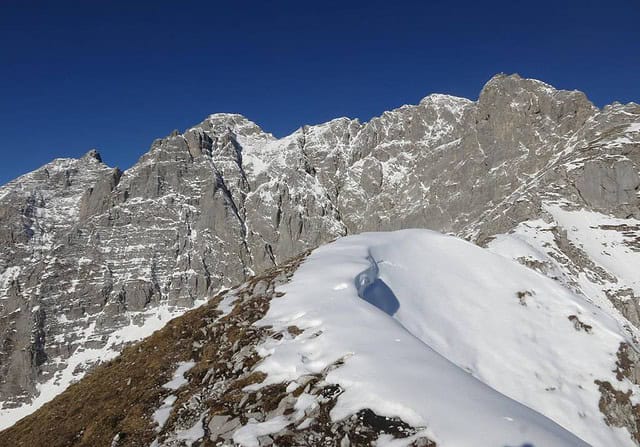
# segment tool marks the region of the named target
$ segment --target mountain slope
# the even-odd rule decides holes
[[[241,115],[215,114],[196,126],[154,142],[150,151],[124,173],[104,166],[93,152],[81,161],[54,161],[55,176],[30,174],[0,188],[0,210],[6,243],[0,251],[0,334],[1,340],[0,427],[8,426],[81,377],[97,360],[115,357],[125,342],[148,335],[168,320],[216,293],[303,251],[349,233],[417,227],[450,232],[505,254],[560,280],[573,291],[605,308],[632,331],[639,323],[638,290],[631,286],[633,266],[637,266],[636,223],[640,216],[640,106],[614,104],[598,111],[582,93],[557,90],[539,81],[498,74],[487,83],[476,102],[444,95],[430,95],[416,105],[403,106],[364,123],[344,118],[304,128],[278,140]],[[590,228],[572,232],[554,214],[556,209],[575,212],[581,209],[602,216],[602,245],[580,246]],[[612,242],[620,247],[629,271],[617,271],[618,262],[605,263]],[[48,232],[49,243],[43,244],[31,227],[33,210],[52,210],[38,213],[38,226],[57,230]],[[524,242],[499,244],[503,236],[512,241],[534,226],[536,234]],[[56,206],[55,196],[73,191],[65,207]],[[29,197],[42,197],[37,207],[30,206]],[[615,423],[628,426],[626,419]]]
[[[88,375],[40,410],[0,434],[0,442],[15,445],[228,445],[319,445],[364,445],[376,440],[378,445],[511,446],[634,445],[627,431],[608,425],[600,411],[600,383],[606,382],[636,393],[639,387],[616,377],[616,358],[620,344],[632,343],[632,337],[606,312],[552,280],[513,261],[458,239],[422,229],[387,233],[369,233],[338,240],[257,277],[177,319],[145,341],[126,349],[122,356]]]

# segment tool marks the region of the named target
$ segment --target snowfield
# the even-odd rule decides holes
[[[510,259],[462,240],[427,230],[406,230],[387,233],[369,233],[347,237],[315,250],[294,275],[291,282],[279,288],[285,297],[273,300],[266,317],[257,324],[273,325],[275,330],[294,325],[306,331],[300,337],[267,341],[258,348],[263,359],[258,368],[268,375],[266,381],[253,387],[290,381],[309,373],[318,373],[342,359],[345,363],[328,374],[327,381],[339,384],[344,390],[330,416],[337,420],[367,407],[380,415],[399,417],[411,425],[425,428],[421,433],[443,446],[634,446],[627,430],[607,426],[598,406],[600,395],[595,380],[614,381],[616,354],[621,342],[630,342],[630,336],[612,315],[557,282]],[[253,445],[251,426],[245,426],[236,442]],[[411,441],[379,439],[379,445],[402,445]],[[623,383],[627,388],[635,387],[629,381]]]

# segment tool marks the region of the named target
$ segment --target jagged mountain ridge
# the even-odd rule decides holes
[[[306,126],[286,138],[276,139],[240,115],[215,114],[191,129],[156,141],[136,165],[123,173],[103,166],[92,152],[79,161],[58,161],[0,188],[0,209],[3,216],[0,285],[2,289],[0,330],[3,335],[1,400],[5,409],[27,400],[37,391],[35,385],[62,374],[61,383],[80,376],[96,357],[115,356],[123,342],[149,332],[121,333],[133,323],[153,319],[158,325],[224,286],[230,286],[300,252],[343,235],[365,231],[420,227],[455,233],[481,245],[523,223],[541,218],[551,227],[555,221],[546,204],[559,203],[569,209],[582,208],[623,219],[640,218],[638,188],[640,106],[614,104],[598,111],[581,92],[558,91],[539,81],[499,74],[487,83],[476,102],[443,95],[430,95],[415,106],[404,106],[361,125],[357,120],[340,119],[316,126]],[[623,283],[610,287],[619,277],[598,265],[587,265],[558,224],[554,242],[566,258],[537,259],[539,269],[548,274],[551,261],[573,266],[560,278],[571,287],[579,270],[587,267],[592,286],[584,293],[604,306],[611,300],[636,325],[638,291]],[[61,212],[56,196],[66,197],[67,211]],[[39,200],[42,191],[53,191],[52,198]]]

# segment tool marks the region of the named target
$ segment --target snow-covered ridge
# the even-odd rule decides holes
[[[625,430],[607,426],[598,407],[600,397],[595,380],[616,381],[613,372],[618,344],[631,338],[607,312],[548,278],[503,257],[463,241],[424,230],[407,230],[393,233],[371,233],[348,237],[315,251],[281,290],[286,296],[274,302],[262,323],[281,329],[293,325],[305,330],[303,337],[268,342],[258,351],[265,357],[259,369],[269,374],[266,383],[288,382],[306,374],[315,374],[342,358],[346,364],[332,371],[326,379],[346,389],[331,415],[336,420],[367,407],[382,415],[399,417],[415,426],[425,427],[429,437],[444,446],[488,445],[586,445],[578,437],[592,445],[634,445]],[[377,308],[357,295],[380,280],[386,292],[378,293]],[[387,305],[397,299],[398,307],[390,313]]]

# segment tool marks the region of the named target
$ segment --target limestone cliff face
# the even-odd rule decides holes
[[[166,308],[179,313],[222,288],[234,285],[305,250],[344,235],[366,231],[420,227],[455,233],[481,245],[529,220],[549,217],[543,205],[551,200],[573,209],[583,208],[624,219],[640,219],[640,106],[613,104],[599,111],[581,92],[557,90],[543,82],[498,74],[487,83],[476,102],[444,95],[429,95],[417,105],[403,106],[364,123],[344,118],[313,126],[306,126],[279,140],[240,115],[214,114],[194,127],[155,141],[134,166],[124,172],[105,166],[94,151],[79,160],[57,160],[0,188],[0,398],[5,408],[18,405],[37,393],[36,383],[63,382],[70,367],[77,378],[99,357],[118,350],[127,338],[113,335],[142,324]],[[630,299],[616,305],[636,325],[638,298],[632,290]],[[579,267],[587,262],[578,248],[566,259]],[[80,352],[88,353],[81,361],[70,361]]]

